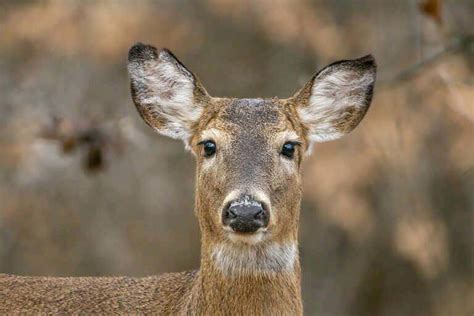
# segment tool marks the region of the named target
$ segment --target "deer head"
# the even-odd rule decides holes
[[[202,234],[203,254],[215,262],[224,270],[266,270],[292,269],[297,252],[297,232],[301,194],[301,162],[313,143],[336,139],[350,132],[363,118],[371,101],[376,73],[376,65],[372,56],[366,56],[359,59],[341,61],[330,65],[315,74],[301,90],[288,99],[243,99],[211,97],[195,75],[190,71],[167,49],[158,50],[152,46],[137,44],[131,48],[129,55],[129,70],[133,100],[144,121],[159,133],[182,140],[195,156],[197,161],[196,211]]]

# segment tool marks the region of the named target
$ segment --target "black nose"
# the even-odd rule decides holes
[[[267,227],[269,220],[269,213],[266,207],[261,203],[245,195],[243,198],[233,201],[223,210],[222,219],[224,225],[231,227],[233,231],[241,233],[251,233],[255,232],[260,228]]]

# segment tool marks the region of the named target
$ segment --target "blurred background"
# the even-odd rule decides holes
[[[379,65],[375,96],[369,113],[355,131],[342,140],[318,145],[304,164],[304,196],[300,234],[305,312],[309,315],[473,315],[474,311],[474,37],[474,2],[470,0],[259,1],[251,0],[155,1],[0,1],[0,272],[27,275],[82,276],[126,275],[138,276],[197,268],[199,261],[199,230],[193,211],[194,161],[181,142],[156,135],[141,121],[131,101],[126,66],[127,49],[137,41],[168,47],[199,77],[213,96],[258,97],[289,97],[320,68],[334,61],[374,53]]]

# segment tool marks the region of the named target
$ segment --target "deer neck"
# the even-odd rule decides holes
[[[199,273],[193,286],[191,301],[189,305],[193,311],[200,311],[196,314],[220,314],[275,315],[302,315],[300,272],[296,234],[292,242],[278,242],[270,241],[255,245],[241,245],[225,242],[216,242],[203,233],[202,239],[201,262]]]

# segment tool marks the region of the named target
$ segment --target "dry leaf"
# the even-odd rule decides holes
[[[424,14],[433,19],[439,24],[442,24],[442,17],[441,13],[442,9],[441,0],[426,0],[420,4],[420,11]]]

